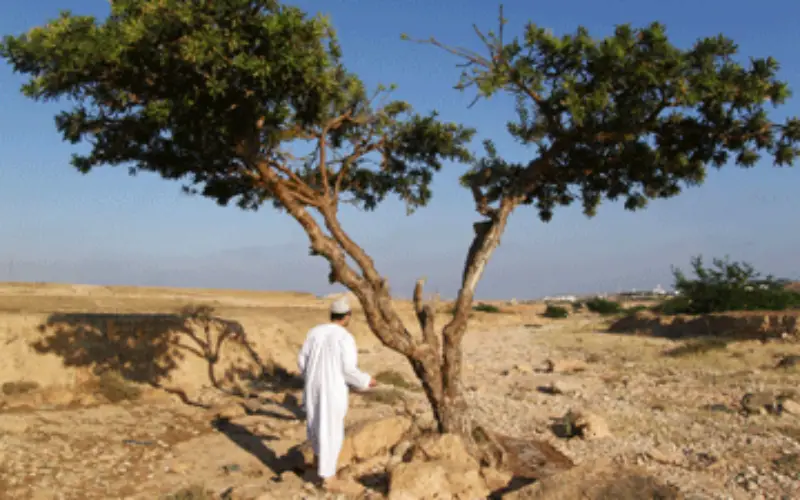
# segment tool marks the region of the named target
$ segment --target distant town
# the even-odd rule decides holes
[[[578,295],[560,295],[543,297],[541,300],[545,302],[575,302],[589,298],[596,297],[604,297],[602,298],[615,297],[624,298],[630,300],[644,300],[657,298],[677,296],[680,292],[673,290],[665,290],[660,284],[650,290],[644,290],[632,289],[628,291],[624,291],[615,293],[602,293]]]

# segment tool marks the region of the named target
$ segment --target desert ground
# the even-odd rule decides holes
[[[308,328],[326,320],[329,301],[309,294],[10,283],[0,285],[0,385],[0,499],[87,499],[325,498],[295,469],[296,451],[306,438],[294,361]],[[608,331],[615,319],[579,311],[562,320],[542,318],[544,304],[499,304],[499,313],[475,312],[465,342],[465,385],[473,414],[491,433],[548,443],[575,463],[575,469],[535,481],[519,481],[495,490],[494,497],[578,499],[576,484],[593,479],[596,470],[638,470],[689,499],[800,499],[800,416],[795,394],[800,378],[800,347],[797,317],[780,318],[769,327],[788,330],[772,339],[699,337]],[[362,429],[376,421],[368,445],[387,439],[384,454],[353,461],[349,475],[364,489],[352,498],[385,498],[389,487],[385,466],[399,445],[388,441],[395,431],[388,423],[412,414],[418,423],[430,420],[425,399],[406,361],[378,343],[357,313],[351,329],[358,342],[360,366],[382,382],[374,392],[351,395],[348,429]],[[593,432],[575,437],[565,436],[563,417],[570,411],[592,416]],[[411,304],[397,301],[405,321],[413,327]],[[389,498],[423,498],[419,494],[395,492],[393,482]],[[448,313],[443,305],[439,326]]]

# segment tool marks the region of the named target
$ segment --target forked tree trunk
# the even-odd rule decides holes
[[[371,258],[347,234],[339,224],[335,206],[326,204],[326,199],[319,200],[314,206],[323,218],[325,230],[308,211],[305,204],[287,182],[261,162],[259,168],[264,182],[293,218],[297,220],[308,235],[313,252],[327,258],[331,268],[330,279],[342,284],[355,294],[362,306],[370,329],[384,345],[406,357],[423,386],[424,391],[430,403],[440,432],[461,435],[476,454],[476,427],[471,420],[462,387],[462,343],[471,310],[475,289],[489,259],[499,243],[508,218],[516,203],[506,202],[490,213],[483,213],[490,219],[474,225],[475,235],[466,259],[461,287],[455,303],[453,317],[438,334],[435,327],[435,312],[431,306],[423,303],[422,281],[418,282],[414,292],[414,306],[422,332],[422,338],[415,338],[405,326],[394,308],[386,280],[378,273]],[[355,270],[348,262],[348,258],[355,262]]]

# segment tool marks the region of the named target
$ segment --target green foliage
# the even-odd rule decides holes
[[[491,304],[479,303],[473,307],[473,310],[477,312],[492,313],[500,313],[502,312],[500,308]]]
[[[787,281],[776,279],[772,276],[762,277],[749,263],[731,262],[728,258],[712,260],[713,267],[705,267],[701,255],[692,259],[691,264],[695,277],[691,280],[679,268],[672,268],[675,279],[674,290],[681,292],[679,296],[668,300],[659,307],[659,311],[664,314],[703,314],[717,312],[751,310],[766,310],[777,311],[800,307],[800,293],[786,289]]]
[[[664,25],[656,23],[640,28],[620,24],[611,36],[596,39],[583,27],[560,37],[530,22],[521,36],[506,42],[501,9],[499,30],[485,34],[475,27],[489,54],[483,54],[443,44],[434,38],[422,41],[442,48],[462,59],[465,67],[457,89],[475,88],[478,100],[503,92],[516,98],[516,120],[507,123],[512,138],[538,152],[527,162],[513,163],[500,156],[491,142],[486,143],[487,153],[462,180],[472,188],[479,210],[490,214],[490,207],[521,203],[535,205],[542,220],[550,221],[555,207],[580,202],[586,215],[592,216],[603,199],[623,200],[626,210],[644,209],[649,199],[674,197],[685,187],[702,183],[708,164],[721,167],[730,163],[752,168],[763,154],[770,156],[777,166],[789,166],[800,153],[800,118],[789,118],[783,124],[769,121],[767,107],[781,105],[791,95],[785,83],[777,79],[779,64],[772,58],[751,58],[749,64],[738,63],[736,43],[722,35],[700,39],[689,48],[678,48],[669,41]]]
[[[386,100],[386,87],[370,94],[359,78],[345,70],[335,33],[325,17],[308,18],[302,10],[271,0],[216,0],[212,2],[187,2],[180,0],[118,0],[112,3],[110,16],[103,21],[65,12],[58,18],[19,36],[6,36],[0,45],[0,53],[16,71],[29,77],[21,90],[35,100],[59,100],[71,105],[55,119],[57,127],[66,141],[91,143],[88,154],[75,154],[72,164],[84,173],[100,165],[128,166],[132,173],[151,170],[168,179],[182,180],[187,193],[204,195],[224,205],[232,201],[246,209],[256,209],[267,201],[275,202],[276,178],[289,182],[299,200],[334,189],[342,200],[370,210],[390,194],[396,194],[411,210],[428,202],[433,173],[441,169],[444,160],[469,161],[470,153],[464,148],[474,132],[456,124],[439,122],[436,114],[416,115],[406,102]],[[298,180],[310,186],[314,193],[298,190]]]
[[[572,305],[573,312],[578,312],[584,309],[584,303],[579,301],[577,302],[573,302]]]
[[[559,319],[567,318],[569,316],[569,312],[566,308],[556,305],[548,304],[545,311],[544,310],[543,316],[548,318]]]
[[[609,300],[600,297],[596,297],[586,301],[586,306],[589,311],[603,315],[613,315],[623,312],[623,307],[617,302]]]

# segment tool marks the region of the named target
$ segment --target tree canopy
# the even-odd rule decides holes
[[[780,66],[772,57],[751,59],[748,65],[737,61],[738,46],[723,35],[701,39],[685,50],[670,43],[664,26],[656,22],[642,29],[620,24],[608,38],[593,38],[585,27],[560,37],[530,22],[522,35],[506,43],[503,32],[506,22],[501,9],[499,30],[484,33],[474,28],[488,52],[484,54],[445,44],[434,38],[419,41],[440,47],[462,59],[465,67],[456,89],[476,88],[478,99],[505,92],[516,97],[516,120],[508,122],[508,132],[520,143],[535,148],[536,154],[528,162],[510,162],[487,141],[487,153],[463,179],[472,189],[480,212],[490,214],[502,204],[535,204],[543,221],[551,220],[554,207],[580,201],[586,214],[592,216],[603,199],[623,199],[627,210],[643,209],[649,199],[673,197],[681,192],[682,186],[697,185],[705,179],[707,165],[753,167],[764,153],[779,166],[791,165],[800,153],[800,120],[794,117],[781,124],[770,122],[767,105],[780,106],[790,95],[787,85],[776,77]]]
[[[311,18],[297,8],[269,0],[222,0],[211,2],[189,2],[178,0],[115,0],[105,21],[63,12],[59,18],[19,36],[5,36],[0,51],[16,71],[29,76],[22,92],[37,100],[68,99],[74,106],[57,117],[56,124],[66,141],[91,143],[90,153],[74,156],[72,164],[84,173],[100,165],[128,165],[132,172],[153,171],[169,179],[183,179],[187,192],[203,194],[224,205],[234,200],[241,208],[254,209],[275,197],[273,187],[260,169],[268,168],[288,184],[296,199],[312,205],[320,192],[371,210],[389,194],[396,194],[412,209],[428,202],[432,175],[448,159],[469,160],[466,145],[474,133],[471,129],[438,121],[436,114],[416,115],[408,103],[388,100],[385,87],[369,92],[359,78],[344,68],[336,35],[327,18]]]

